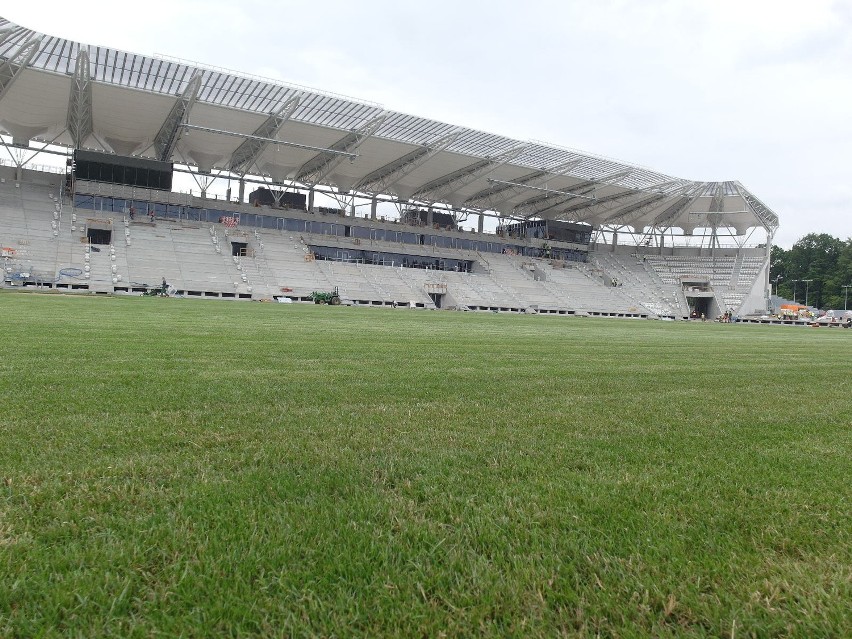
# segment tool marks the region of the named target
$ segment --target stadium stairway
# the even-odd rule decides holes
[[[678,318],[683,315],[677,304],[676,298],[674,294],[663,289],[662,282],[653,278],[634,254],[629,255],[598,252],[592,255],[592,261],[616,279],[623,295],[630,299],[636,306],[640,306],[648,311],[652,315],[658,317]]]
[[[73,244],[71,238],[71,215],[66,213],[63,218],[62,202],[57,179],[38,182],[20,182],[8,177],[5,170],[0,180],[0,218],[3,222],[0,228],[0,242],[3,248],[3,267],[6,274],[5,281],[10,285],[52,288],[60,284],[65,287],[70,277],[72,262]],[[82,277],[83,258],[81,250],[78,255],[79,264],[75,265]]]
[[[528,258],[506,255],[499,255],[489,261],[490,274],[497,280],[513,290],[516,298],[523,306],[541,311],[547,310],[552,311],[566,310],[571,307],[560,300],[565,297],[560,290],[556,296],[553,291],[559,287],[548,287],[543,280],[535,280],[536,263]]]
[[[296,299],[307,299],[313,291],[328,291],[334,287],[321,270],[309,249],[301,240],[299,236],[293,235],[285,231],[261,231],[259,235],[260,239],[257,248],[262,254],[266,272],[265,278],[269,281],[274,296],[282,295]]]

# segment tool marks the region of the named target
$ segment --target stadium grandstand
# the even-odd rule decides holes
[[[0,167],[0,229],[5,285],[107,294],[144,294],[166,283],[173,294],[200,298],[311,301],[313,292],[336,290],[345,304],[646,318],[714,317],[728,310],[741,315],[765,312],[769,299],[768,253],[779,218],[738,181],[704,182],[672,177],[641,167],[537,141],[523,141],[388,110],[381,105],[166,57],[145,56],[44,35],[0,18],[0,135],[6,156]]]

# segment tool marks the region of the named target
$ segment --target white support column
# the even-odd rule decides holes
[[[378,202],[377,197],[373,196],[371,203],[370,218],[372,220],[376,220],[377,218],[377,204]]]
[[[766,261],[764,287],[765,309],[769,314],[772,310],[771,305],[771,283],[770,279],[771,257],[771,250],[774,238],[774,229],[767,228],[766,249]]]

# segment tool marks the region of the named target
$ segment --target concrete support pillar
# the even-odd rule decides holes
[[[350,201],[350,209],[349,213],[350,217],[355,217],[356,215],[355,203],[354,196]]]
[[[770,278],[771,250],[774,238],[774,231],[767,230],[765,277],[764,284],[765,288],[764,292],[765,306],[766,311],[771,314],[774,309],[773,308],[771,302],[771,291],[772,291]],[[846,301],[844,301],[844,310],[847,306]],[[776,296],[777,294],[777,280],[776,282]],[[848,288],[844,290],[848,295]]]
[[[377,197],[373,197],[372,199],[370,213],[370,219],[372,220],[376,220],[377,216]]]
[[[308,196],[307,206],[308,212],[313,212],[314,206],[314,190],[312,187],[309,191]]]
[[[481,235],[484,231],[484,221],[485,217],[483,213],[479,215],[478,224],[478,231]]]
[[[614,253],[616,247],[618,243],[618,233],[617,231],[613,231],[612,236],[612,247]]]
[[[431,228],[433,226],[434,222],[433,210],[432,207],[428,207],[427,218],[427,226]]]
[[[245,180],[241,178],[239,181],[238,197],[241,204],[245,201]]]

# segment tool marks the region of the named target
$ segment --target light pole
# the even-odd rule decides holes
[[[805,280],[801,280],[806,283],[806,292],[805,307],[809,306],[808,301],[808,299],[809,283],[813,281],[812,279],[803,279]]]
[[[779,274],[774,278],[775,288],[775,292],[776,298],[778,295],[778,282],[784,278]]]
[[[848,290],[852,285],[848,284],[847,285],[843,285],[840,287],[844,289],[844,311],[847,311]]]
[[[795,280],[792,280],[794,286],[793,291],[793,302],[796,303],[796,285],[799,281],[803,281],[798,279],[793,279]]]

